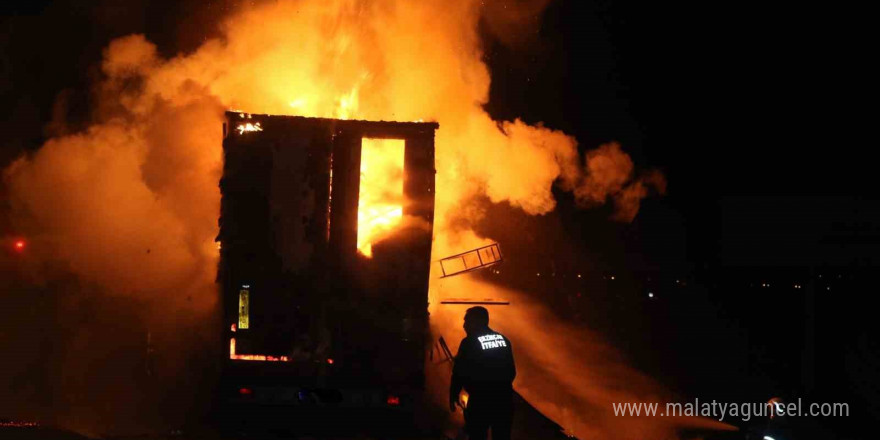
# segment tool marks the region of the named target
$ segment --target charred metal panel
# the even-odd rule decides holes
[[[330,167],[330,150],[329,140],[320,133],[313,133],[312,138],[289,136],[273,143],[273,165],[271,178],[270,195],[272,226],[275,233],[275,242],[283,271],[297,273],[308,269],[309,264],[316,260],[320,261],[320,253],[326,246],[328,222]]]
[[[404,193],[409,203],[404,209],[404,215],[419,220],[412,226],[417,228],[424,227],[427,234],[418,231],[414,234],[412,244],[414,258],[408,261],[408,266],[406,270],[412,277],[410,281],[412,289],[421,289],[427,292],[430,267],[431,248],[432,240],[435,197],[434,134],[432,130],[423,132],[418,136],[414,136],[406,140],[404,186]]]
[[[362,137],[359,131],[340,126],[334,130],[333,155],[334,168],[333,193],[331,212],[330,245],[334,257],[333,266],[337,270],[344,273],[352,271],[355,263],[357,242],[358,199],[359,189],[361,144]]]

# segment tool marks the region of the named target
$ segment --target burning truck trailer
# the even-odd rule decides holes
[[[218,279],[223,297],[224,335],[228,347],[223,360],[220,406],[222,420],[259,427],[280,423],[300,429],[325,429],[326,416],[344,415],[346,424],[357,420],[376,421],[395,414],[409,417],[424,393],[424,361],[429,345],[427,308],[434,205],[434,135],[438,123],[380,122],[250,114],[227,112],[223,130],[224,171],[220,184],[222,197],[218,241],[220,256]]]

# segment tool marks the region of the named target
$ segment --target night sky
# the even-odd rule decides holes
[[[660,168],[669,180],[668,196],[648,199],[630,231],[653,264],[696,265],[721,259],[747,263],[753,248],[724,246],[724,242],[755,235],[774,236],[759,222],[740,222],[744,216],[786,221],[789,240],[814,239],[816,228],[846,230],[853,221],[856,235],[880,236],[869,223],[878,218],[873,162],[866,157],[872,138],[858,135],[868,126],[866,114],[855,111],[864,94],[860,81],[865,76],[860,25],[844,11],[793,9],[753,2],[724,5],[701,2],[652,2],[639,5],[608,1],[554,1],[522,39],[511,42],[486,37],[486,59],[494,76],[488,111],[497,119],[521,119],[565,131],[579,139],[582,151],[608,141],[619,141],[640,169]],[[101,51],[111,39],[136,32],[145,34],[167,56],[194,49],[216,31],[215,24],[235,0],[204,2],[43,0],[3,4],[0,21],[0,127],[4,134],[0,162],[4,166],[21,152],[37,148],[48,136],[85,127],[91,114],[90,86],[98,80]],[[586,224],[600,228],[608,212],[579,212],[566,194],[559,194],[562,225],[576,237]],[[779,205],[762,197],[831,196],[811,201],[801,212],[812,220],[802,221],[762,207]],[[778,246],[776,264],[801,253],[771,240],[762,243]],[[4,209],[0,227],[10,233]]]
[[[838,10],[813,11],[746,2],[724,5],[699,2],[634,4],[603,2],[555,2],[549,6],[532,52],[492,51],[493,83],[491,110],[505,119],[520,115],[530,122],[541,121],[575,135],[588,148],[617,139],[640,166],[663,169],[669,181],[669,195],[661,200],[647,200],[637,222],[645,233],[642,242],[657,263],[663,253],[678,247],[684,233],[687,246],[685,259],[693,264],[720,262],[739,265],[794,265],[846,260],[852,249],[809,246],[790,247],[792,241],[817,241],[829,230],[874,239],[873,250],[880,235],[880,220],[874,162],[866,159],[870,141],[857,135],[868,126],[852,113],[852,103],[861,93],[860,29],[854,18]],[[798,216],[778,208],[779,202],[798,196]],[[735,246],[744,236],[757,243],[753,246]],[[776,239],[780,229],[778,223],[784,223],[784,239]],[[751,260],[769,251],[773,257]]]

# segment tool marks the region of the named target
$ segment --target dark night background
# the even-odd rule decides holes
[[[563,0],[551,2],[530,39],[511,43],[487,40],[486,57],[493,79],[488,111],[497,119],[521,118],[575,135],[583,150],[618,140],[639,169],[660,168],[669,180],[667,196],[647,198],[632,225],[609,222],[610,208],[577,210],[570,195],[557,191],[560,207],[553,215],[536,218],[511,217],[505,206],[491,208],[488,218],[512,226],[496,236],[510,251],[534,252],[549,271],[573,273],[581,260],[604,272],[631,273],[632,287],[641,292],[652,273],[659,300],[647,306],[644,298],[617,301],[611,288],[604,289],[609,316],[631,315],[628,321],[592,323],[619,343],[663,347],[648,354],[627,353],[640,365],[691,395],[764,396],[779,391],[795,397],[811,392],[800,379],[805,303],[801,292],[757,290],[754,284],[773,279],[786,286],[796,281],[834,293],[817,298],[817,356],[826,359],[817,366],[815,395],[852,402],[854,414],[877,416],[876,374],[852,368],[877,371],[877,344],[868,334],[880,237],[880,203],[871,151],[877,143],[866,135],[873,102],[867,99],[868,32],[858,12],[770,5],[766,2],[631,2]],[[213,25],[236,2],[116,1],[42,0],[3,4],[0,10],[0,130],[3,134],[0,167],[41,145],[48,137],[83,128],[90,119],[90,86],[99,79],[101,51],[112,38],[142,32],[167,56],[193,50],[216,31]],[[5,191],[0,186],[0,236],[15,234],[7,217]],[[669,286],[680,277],[692,286],[677,293]],[[832,287],[827,278],[837,275],[840,281]]]

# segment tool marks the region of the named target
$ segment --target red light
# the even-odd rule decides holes
[[[328,358],[327,361],[327,363],[332,365],[334,362],[335,361],[331,358]]]
[[[253,394],[253,390],[249,388],[241,388],[239,391],[240,395],[247,396],[251,395]]]
[[[396,396],[390,395],[389,395],[387,399],[387,403],[388,405],[397,406],[400,404],[400,398]]]
[[[15,247],[16,251],[21,251],[25,249],[26,243],[24,240],[17,240],[14,244],[14,249]]]
[[[0,428],[7,428],[5,427],[14,428],[24,428],[39,427],[40,425],[35,422],[13,421],[0,421]]]

